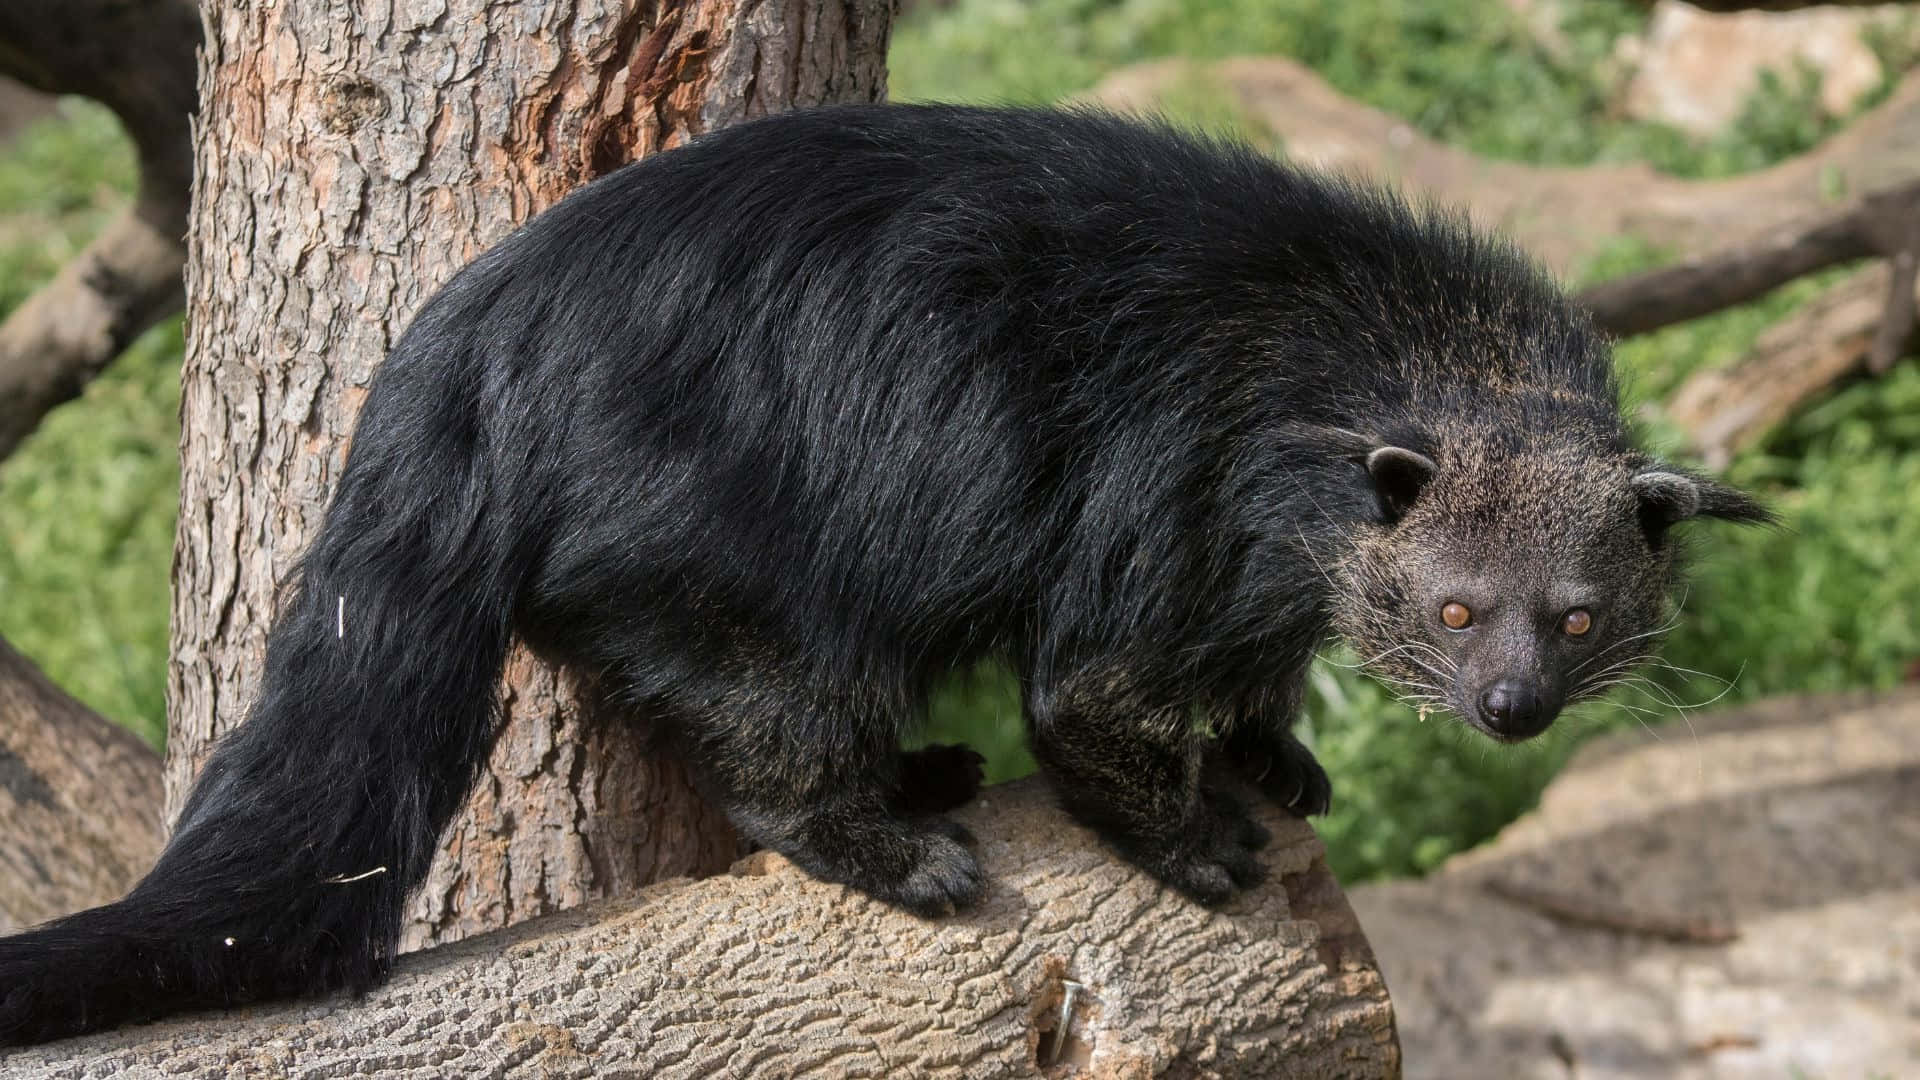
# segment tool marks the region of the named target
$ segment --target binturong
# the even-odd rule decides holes
[[[406,899],[490,752],[503,659],[516,637],[574,672],[681,758],[745,836],[819,876],[930,917],[975,902],[987,887],[963,828],[941,815],[976,791],[979,758],[961,747],[901,750],[938,680],[992,658],[1017,673],[1033,749],[1065,810],[1146,872],[1210,905],[1262,880],[1247,790],[1309,815],[1328,808],[1329,780],[1293,731],[1309,661],[1337,634],[1383,679],[1500,740],[1523,740],[1645,658],[1669,622],[1689,521],[1767,519],[1747,496],[1643,453],[1622,421],[1606,343],[1534,262],[1455,216],[1278,163],[1244,147],[1090,112],[874,106],[791,113],[708,135],[590,183],[470,264],[420,310],[372,382],[330,509],[271,632],[251,714],[213,753],[157,866],[123,899],[0,941],[0,1043],[34,1042],[187,1009],[370,987],[391,970]]]

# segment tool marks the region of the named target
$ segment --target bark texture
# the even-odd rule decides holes
[[[883,95],[891,0],[555,0],[406,0],[346,6],[324,0],[204,0],[209,42],[203,58],[188,285],[190,324],[184,375],[182,500],[175,569],[167,808],[171,818],[215,737],[243,720],[276,596],[321,518],[371,375],[416,308],[461,265],[570,189],[625,162],[726,124],[810,103],[876,100]],[[408,946],[451,940],[673,876],[718,871],[737,853],[724,821],[696,798],[676,765],[646,755],[633,717],[586,717],[556,675],[522,653],[512,661],[504,690],[512,714],[488,771],[411,911]]]
[[[920,920],[808,877],[775,855],[755,855],[737,864],[731,877],[656,885],[634,900],[558,917],[402,960],[396,980],[357,1003],[340,1000],[170,1022],[23,1052],[5,1062],[17,1080],[174,1075],[468,1077],[968,1077],[1398,1077],[1399,1051],[1392,1012],[1371,953],[1309,827],[1268,809],[1270,883],[1216,912],[1195,906],[1104,852],[1089,832],[1069,824],[1033,780],[991,790],[958,816],[976,831],[991,886],[981,908],[956,919]]]
[[[0,72],[46,92],[80,94],[102,102],[116,113],[139,152],[140,186],[137,199],[51,281],[0,324],[0,459],[11,453],[49,410],[73,398],[139,334],[181,308],[185,231],[193,164],[188,126],[196,103],[194,55],[201,36],[194,0],[10,0],[0,6]]]
[[[151,862],[161,846],[161,765],[158,755],[142,741],[62,692],[23,656],[0,639],[0,824],[0,933],[10,932],[69,912],[115,900]]]

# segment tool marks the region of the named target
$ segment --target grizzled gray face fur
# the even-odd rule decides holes
[[[1746,521],[1765,513],[1737,492],[1659,464],[1632,450],[1599,455],[1585,439],[1508,441],[1464,435],[1436,441],[1425,453],[1388,445],[1374,450],[1363,461],[1380,499],[1381,522],[1363,531],[1335,576],[1348,595],[1337,606],[1337,626],[1368,668],[1419,706],[1448,709],[1494,739],[1519,742],[1543,732],[1567,704],[1597,694],[1652,654],[1667,626],[1681,559],[1671,525],[1700,514]]]

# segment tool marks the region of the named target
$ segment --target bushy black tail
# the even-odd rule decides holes
[[[496,682],[508,648],[519,548],[528,538],[507,516],[471,401],[456,383],[424,377],[426,360],[374,389],[328,520],[304,561],[299,587],[271,633],[258,700],[249,719],[218,746],[191,795],[175,834],[150,874],[121,900],[0,941],[0,1045],[47,1040],[176,1011],[371,985],[387,974],[396,949],[404,899],[425,874],[440,834],[461,804],[486,758],[496,729]]]

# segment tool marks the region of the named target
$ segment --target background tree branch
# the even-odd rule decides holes
[[[1686,433],[1688,443],[1715,469],[1727,467],[1736,452],[1750,446],[1839,381],[1863,369],[1869,371],[1877,340],[1887,331],[1887,295],[1896,283],[1888,262],[1878,262],[1854,272],[1760,335],[1750,352],[1732,366],[1698,371],[1678,388],[1665,406],[1666,417]],[[1916,287],[1910,279],[1906,284],[1911,305]]]
[[[0,824],[0,933],[9,932],[78,909],[110,901],[121,895],[156,856],[161,842],[161,764],[158,755],[142,741],[65,694],[4,640],[0,640]]]
[[[78,94],[100,101],[116,113],[137,148],[141,183],[135,202],[45,286],[0,323],[0,459],[10,454],[52,408],[73,398],[139,334],[182,307],[186,220],[192,170],[189,124],[197,102],[195,50],[202,38],[197,8],[188,0],[12,0],[0,5],[0,71],[42,91]]]
[[[1651,271],[1616,279],[1582,291],[1576,299],[1591,311],[1598,326],[1615,336],[1630,336],[1699,317],[1755,298],[1796,278],[1841,263],[1878,255],[1897,260],[1920,247],[1920,176],[1901,184],[1858,198],[1840,210],[1782,224],[1718,250]],[[1910,328],[1912,310],[1889,303],[1889,316],[1898,319],[1903,310]]]
[[[840,886],[817,883],[775,854],[754,854],[723,877],[656,884],[634,899],[555,916],[402,958],[395,981],[360,1000],[261,1008],[140,1027],[17,1053],[4,1062],[14,1080],[250,1071],[282,1076],[505,1077],[923,1076],[1034,1077],[1042,1064],[1065,1063],[1086,1076],[1398,1077],[1399,1049],[1391,1008],[1373,956],[1309,826],[1268,808],[1261,813],[1277,839],[1265,855],[1272,879],[1219,912],[1196,906],[1113,857],[1051,805],[1041,784],[1031,780],[992,789],[958,816],[975,830],[992,884],[980,909],[938,921],[911,917]]]

